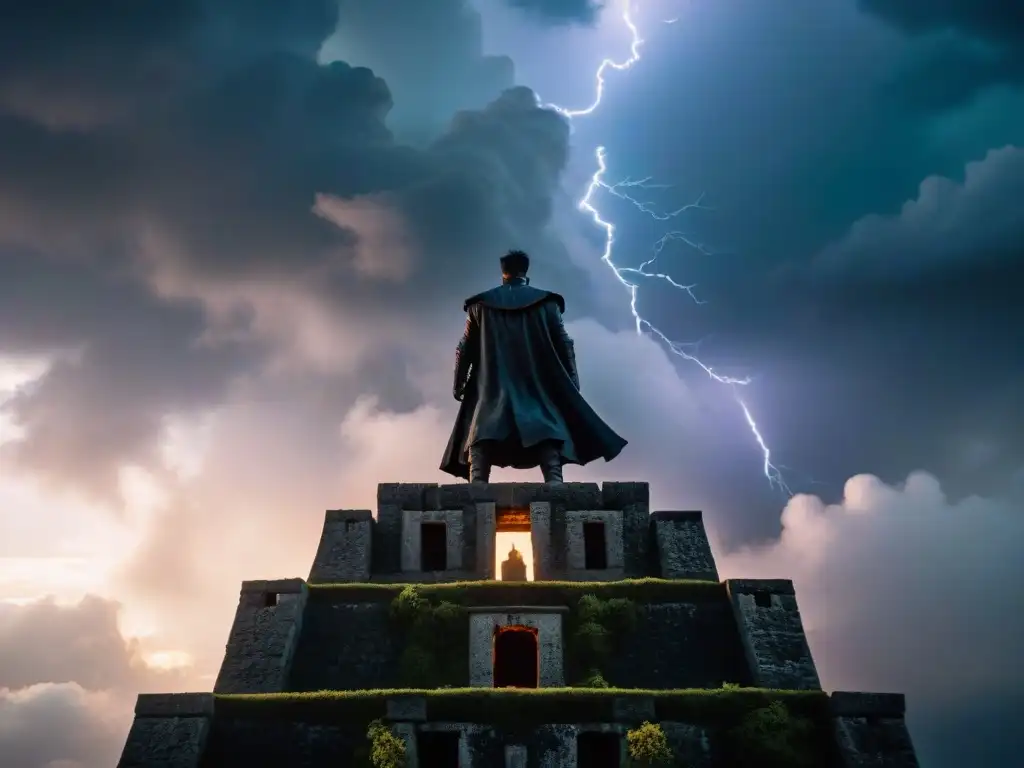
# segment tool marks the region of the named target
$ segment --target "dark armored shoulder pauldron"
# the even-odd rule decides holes
[[[476,304],[480,304],[489,308],[509,311],[522,310],[548,300],[556,301],[562,313],[565,309],[565,303],[563,297],[556,293],[540,289],[527,285],[501,285],[484,292],[475,295],[466,300],[464,306],[464,311],[468,311],[470,307]]]

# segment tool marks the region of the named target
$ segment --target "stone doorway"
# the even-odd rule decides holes
[[[532,581],[534,577],[533,550],[531,533],[530,508],[497,508],[495,519],[495,575],[497,579],[507,581]]]
[[[581,732],[577,738],[577,763],[580,767],[593,768],[621,768],[621,740],[619,734],[604,732]]]
[[[538,688],[539,684],[539,651],[537,631],[528,627],[515,626],[499,628],[494,638],[494,660],[493,673],[494,687]]]
[[[416,736],[417,761],[421,768],[459,768],[459,747],[460,733],[452,731],[420,731]]]

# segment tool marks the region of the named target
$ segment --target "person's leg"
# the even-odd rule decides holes
[[[539,463],[542,473],[544,483],[563,483],[562,463],[560,450],[561,446],[560,442],[556,441],[548,441],[538,446],[538,453]]]
[[[488,483],[491,467],[491,462],[488,453],[487,441],[480,441],[471,446],[468,451],[469,469],[469,483]]]

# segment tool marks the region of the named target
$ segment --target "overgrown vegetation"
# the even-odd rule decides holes
[[[406,768],[406,747],[404,741],[393,733],[390,728],[379,719],[373,721],[369,724],[366,736],[369,743],[367,747],[360,748],[355,755],[354,763],[359,768]]]
[[[465,606],[492,605],[575,605],[584,594],[592,594],[602,599],[627,598],[639,603],[681,602],[700,603],[727,601],[725,584],[711,581],[644,578],[607,582],[545,581],[521,582],[507,582],[488,580],[415,585],[422,596],[433,601],[446,601]],[[391,602],[409,585],[392,583],[340,583],[336,584],[309,584],[310,599],[346,602]]]
[[[671,764],[675,760],[666,736],[660,725],[645,721],[638,728],[627,731],[627,752],[629,768],[652,768]]]
[[[424,595],[418,585],[406,585],[391,604],[391,617],[406,644],[401,659],[401,677],[412,688],[436,688],[465,684],[467,680],[466,660],[468,656],[468,618],[464,607],[446,600],[434,601]]]
[[[740,724],[729,730],[728,741],[734,753],[732,757],[736,765],[745,768],[803,768],[815,765],[814,724],[806,717],[794,715],[782,701],[774,701],[766,706],[755,709],[742,718]]]
[[[636,607],[632,600],[622,597],[602,599],[593,594],[585,594],[577,602],[572,616],[573,624],[571,639],[571,667],[575,667],[579,680],[578,686],[589,688],[608,688],[605,672],[612,655],[635,628],[637,616]]]
[[[715,689],[663,690],[563,688],[522,689],[457,688],[444,690],[413,689],[262,694],[217,694],[217,715],[247,719],[282,719],[290,721],[327,724],[356,722],[365,724],[385,716],[387,699],[402,696],[424,696],[427,706],[427,719],[456,722],[493,722],[526,721],[539,724],[552,723],[611,722],[615,719],[614,699],[635,697],[654,699],[658,721],[684,722],[716,729],[736,727],[749,714],[777,702],[783,703],[789,713],[811,720],[823,720],[829,717],[827,694],[819,691],[779,691],[749,688],[734,690]]]

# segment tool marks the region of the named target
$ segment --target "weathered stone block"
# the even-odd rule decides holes
[[[645,721],[652,722],[657,722],[654,698],[649,696],[627,696],[623,697],[616,697],[613,701],[613,715],[616,721],[632,725],[641,723]]]
[[[657,511],[652,514],[661,578],[670,579],[698,579],[718,581],[718,574],[702,520],[702,513],[698,511]]]
[[[901,693],[877,693],[836,691],[830,694],[830,707],[835,716],[872,717],[886,717],[895,718],[904,716],[906,710],[905,695]]]
[[[534,502],[529,505],[531,526],[531,543],[533,551],[534,565],[534,581],[540,581],[553,579],[553,566],[551,532],[551,504],[547,502]]]
[[[309,578],[309,583],[354,582],[366,582],[370,580],[372,565],[373,531],[374,521],[370,510],[327,510],[323,530]]]
[[[295,649],[301,629],[308,593],[305,582],[299,579],[243,582],[239,603],[229,637],[223,662],[214,687],[214,693],[265,693],[286,691]]]
[[[882,693],[834,692],[830,697],[836,739],[843,768],[918,768],[918,763],[910,735],[904,720],[905,700],[902,694]]]
[[[214,715],[215,696],[210,692],[159,694],[151,693],[138,695],[134,712],[137,717],[208,717]]]
[[[380,483],[378,487],[377,498],[378,510],[383,505],[396,506],[400,509],[422,510],[432,508],[426,505],[427,494],[434,491],[438,487],[436,483]]]
[[[480,579],[496,579],[495,569],[496,553],[496,505],[492,502],[477,502],[475,506],[474,514],[475,524],[476,552],[476,570]]]
[[[791,581],[787,580],[728,580],[726,585],[754,684],[760,687],[799,690],[820,690],[820,683],[807,641]]]
[[[601,487],[602,501],[601,509],[620,510],[628,506],[637,504],[642,505],[649,505],[649,482],[604,482]]]
[[[136,714],[117,768],[198,768],[201,764],[209,733],[214,709],[214,695],[209,693],[186,693],[182,694],[143,694],[137,699]]]
[[[386,699],[386,716],[389,720],[396,721],[421,722],[426,721],[427,709],[426,699],[422,696],[399,696]]]
[[[463,484],[441,485],[427,491],[425,495],[425,508],[445,509],[450,508],[462,508],[481,502],[494,502],[497,507],[526,509],[534,502],[548,502],[562,505],[567,509],[602,509],[601,487],[594,483],[568,483],[558,484],[536,483],[499,483],[477,484],[461,483]]]

